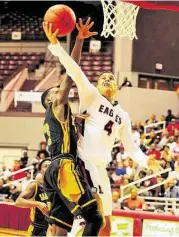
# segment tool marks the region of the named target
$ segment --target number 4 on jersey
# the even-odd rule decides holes
[[[108,132],[108,134],[107,132],[108,136],[110,136],[112,132],[112,127],[114,123],[114,122],[110,120],[104,127],[104,130]]]

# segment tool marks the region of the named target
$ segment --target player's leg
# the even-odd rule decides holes
[[[67,232],[71,231],[72,226],[74,218],[73,214],[72,214],[64,203],[59,193],[58,187],[57,185],[58,181],[56,179],[59,177],[54,177],[51,173],[50,167],[46,172],[43,186],[51,204],[51,206],[47,220],[49,224],[50,226],[51,224],[51,236],[63,236],[67,235]],[[51,178],[49,183],[49,181],[46,177],[46,176],[50,176],[51,174]],[[55,183],[55,186],[53,186],[53,183]],[[57,168],[58,170],[58,165]]]
[[[105,207],[105,211],[107,212],[104,213],[103,206],[104,201],[102,201],[102,200],[97,193],[96,195],[95,193],[95,197],[97,201],[99,210],[103,218],[103,224],[99,233],[99,236],[110,236],[111,232],[111,215],[107,216],[105,213],[110,213],[110,210],[107,211]],[[107,203],[106,201],[105,203]]]
[[[98,212],[97,204],[96,206],[92,206],[89,208],[84,208],[81,215],[84,219],[86,223],[82,236],[98,236],[103,222],[103,219],[99,211]]]
[[[103,223],[103,219],[98,209],[97,201],[96,200],[92,192],[90,187],[86,182],[83,177],[79,174],[79,178],[81,185],[82,186],[84,190],[84,193],[81,197],[78,202],[78,206],[79,204],[81,208],[82,209],[80,214],[85,221],[86,224],[85,225],[84,230],[82,236],[98,236],[100,230]]]
[[[49,236],[47,237],[52,236],[53,236],[52,233],[52,226],[50,224],[48,227],[46,236]]]
[[[54,224],[52,224],[51,229],[51,236],[67,236],[68,231],[65,229],[58,226]]]
[[[110,236],[111,232],[111,225],[112,205],[112,198],[110,182],[107,173],[106,169],[102,167],[97,167],[93,165],[89,164],[85,165],[87,169],[88,178],[90,181],[90,186],[91,184],[93,188],[94,186],[94,191],[96,191],[95,197],[97,201],[99,210],[103,218],[103,225],[100,231],[99,235],[102,236]]]
[[[111,234],[112,229],[111,222],[111,216],[107,216],[103,217],[105,218],[105,223],[104,227],[100,230],[99,235],[100,236],[110,236]]]

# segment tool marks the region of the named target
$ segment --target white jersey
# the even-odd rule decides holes
[[[84,132],[81,136],[78,143],[78,154],[80,158],[93,164],[102,166],[106,166],[111,160],[111,152],[116,138],[120,138],[127,153],[129,157],[130,157],[141,166],[143,167],[147,166],[147,158],[133,140],[131,129],[131,122],[127,113],[122,110],[119,104],[112,105],[108,100],[99,93],[98,89],[91,84],[81,69],[77,64],[65,51],[59,44],[54,45],[50,45],[49,48],[53,55],[58,57],[60,61],[65,68],[68,74],[77,85],[80,99],[80,113],[86,112],[90,115],[85,121],[85,125]]]
[[[95,87],[95,95],[90,105],[85,109],[83,105],[83,100],[80,104],[80,113],[86,112],[90,116],[85,119],[83,127],[83,134],[81,134],[78,143],[77,153],[80,158],[85,161],[89,161],[95,164],[103,165],[104,164],[105,166],[110,162],[112,157],[111,154],[116,138],[119,138],[120,133],[120,129],[123,127],[126,115],[127,114],[123,111],[118,103],[116,103],[113,105],[104,97],[103,97]]]

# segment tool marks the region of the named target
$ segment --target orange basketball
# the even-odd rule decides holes
[[[55,32],[56,29],[60,29],[59,30],[58,36],[61,37],[65,36],[72,32],[75,27],[76,21],[76,17],[74,11],[69,7],[65,5],[59,4],[61,5],[55,5],[49,8],[45,14],[44,19],[44,21],[49,21],[47,22],[52,23],[52,32]]]

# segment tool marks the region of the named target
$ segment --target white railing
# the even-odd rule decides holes
[[[33,176],[34,166],[31,166],[24,168],[17,171],[13,172],[7,176],[3,175],[4,176],[0,176],[0,179],[3,179],[17,174],[25,171],[30,170],[31,174],[31,179],[33,179]],[[21,181],[27,178],[25,177],[20,179],[19,179],[11,182],[11,184],[18,181]],[[2,185],[4,186],[2,187],[9,186],[5,184],[6,185]]]
[[[171,171],[171,168],[166,169],[159,172],[145,177],[141,179],[135,181],[126,185],[120,187],[121,189],[121,198],[119,199],[123,200],[129,197],[130,195],[123,196],[124,194],[124,189],[128,188],[129,187],[142,182],[150,179],[157,176]],[[138,191],[138,195],[139,194],[152,189],[160,186],[168,182],[168,180],[164,180],[166,181],[161,182],[158,184],[156,184],[147,188],[142,189]]]
[[[153,131],[157,134],[159,133],[163,133],[161,132],[165,131],[166,125],[166,121],[163,121],[159,122],[147,125],[144,126],[144,133],[147,137],[150,133],[151,132],[147,133],[147,129],[150,128],[156,128],[160,125],[164,125],[162,126],[164,127],[158,130]]]
[[[179,200],[178,198],[174,198],[158,197],[142,197],[145,199],[145,203],[150,207],[155,206],[163,206],[165,211],[176,210],[177,207],[179,207]]]

